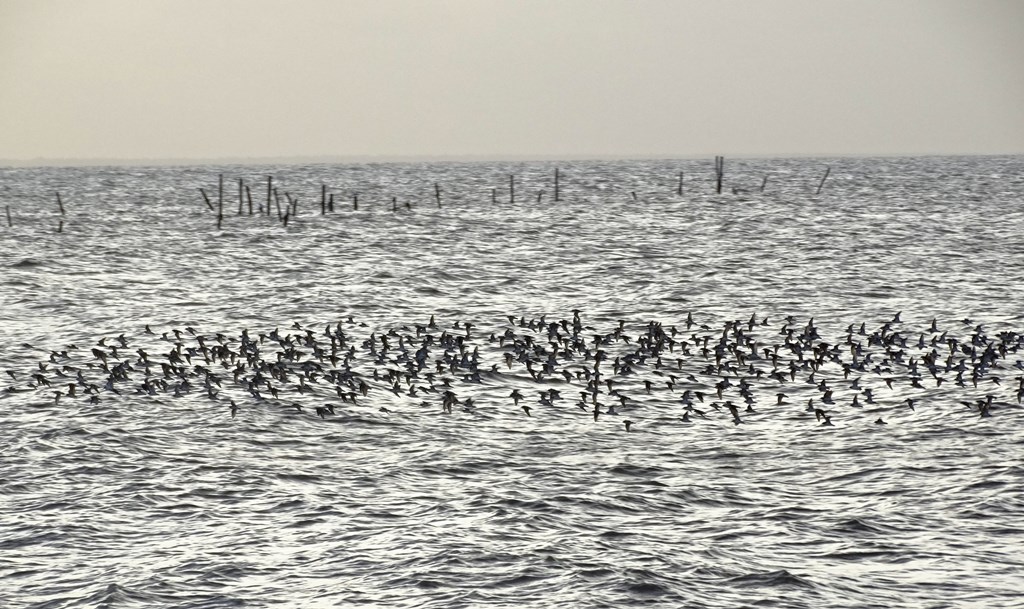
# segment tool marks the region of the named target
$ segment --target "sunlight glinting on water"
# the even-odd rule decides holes
[[[1024,327],[1024,159],[1017,157],[725,160],[725,191],[715,194],[712,161],[383,164],[337,166],[0,169],[0,204],[10,206],[13,226],[0,226],[0,508],[0,607],[273,607],[675,606],[882,607],[957,604],[1007,608],[1019,603],[1024,485],[1020,349]],[[222,228],[198,189],[217,206],[219,173],[225,176]],[[268,175],[284,209],[296,199],[285,228],[272,190],[266,216]],[[244,195],[239,215],[238,179],[250,187],[254,215]],[[321,214],[321,184],[336,208]],[[557,165],[561,200],[552,200]]]

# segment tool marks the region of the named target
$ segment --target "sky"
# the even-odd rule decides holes
[[[1024,154],[1024,0],[0,0],[0,159],[159,159],[488,157],[535,158],[957,154]]]

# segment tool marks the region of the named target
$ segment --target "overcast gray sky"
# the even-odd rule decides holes
[[[523,155],[539,157],[972,153],[1024,153],[1024,2],[1011,0],[19,0],[0,0],[0,159],[63,158],[201,158],[305,156]]]

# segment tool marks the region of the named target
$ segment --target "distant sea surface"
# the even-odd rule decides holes
[[[0,218],[0,607],[69,608],[358,607],[1021,607],[1024,600],[1024,408],[1020,407],[1024,321],[1024,157],[924,157],[725,160],[722,194],[716,194],[712,160],[609,162],[53,168],[0,168],[0,205],[11,211]],[[322,194],[333,196],[334,210],[321,214]]]

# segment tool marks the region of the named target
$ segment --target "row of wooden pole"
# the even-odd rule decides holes
[[[279,192],[273,186],[273,176],[267,176],[267,196],[264,215],[270,216],[272,196],[275,203],[279,221],[287,226],[289,219],[296,217],[298,209],[298,198],[293,199],[289,192],[284,193],[288,203],[282,213]],[[224,188],[224,175],[219,173],[218,192],[218,204],[215,209],[204,188],[198,188],[209,211],[217,211],[217,226],[220,230],[223,220]],[[248,207],[248,215],[253,215],[253,201],[250,187],[239,177],[238,182],[238,215],[242,215],[247,201]],[[724,177],[724,156],[715,156],[715,189],[717,194],[721,194]],[[334,211],[334,193],[327,194],[327,184],[321,184],[321,215]],[[66,214],[60,193],[56,190],[56,198],[61,218],[58,225],[58,233],[63,232],[63,218]],[[556,167],[554,175],[554,202],[560,202],[560,170]],[[509,174],[509,203],[515,203],[515,174]],[[441,186],[435,181],[434,194],[438,209],[442,207]],[[815,194],[819,196],[831,170],[828,166],[817,187]],[[683,195],[684,173],[680,170],[677,189],[678,196]],[[12,227],[13,223],[9,204],[5,208],[8,227]],[[352,204],[354,210],[358,210],[358,193],[353,193]],[[760,184],[760,192],[764,192],[768,179],[767,173]],[[397,211],[397,197],[392,197],[392,211]],[[497,202],[497,190],[492,188],[492,202]],[[540,190],[537,195],[537,202],[541,201],[544,191]],[[637,200],[636,192],[631,192],[632,199]],[[405,207],[410,210],[412,205],[406,201]]]
[[[270,215],[272,196],[276,207],[278,218],[286,227],[290,218],[296,217],[298,209],[298,199],[291,196],[289,192],[284,193],[288,203],[282,213],[279,191],[273,187],[273,176],[267,176],[267,197],[264,214]],[[199,188],[205,203],[211,211],[217,211],[217,225],[219,230],[223,222],[224,176],[220,173],[218,188],[218,206],[214,207],[204,189]],[[253,203],[251,190],[240,177],[238,183],[238,215],[242,215],[247,200],[249,216],[253,215]],[[715,194],[721,194],[723,185],[725,160],[724,156],[715,156]],[[321,215],[334,211],[334,193],[327,193],[327,184],[321,184]],[[554,175],[554,202],[561,202],[560,177],[560,170],[556,167]],[[515,203],[515,174],[509,174],[509,203]],[[438,209],[442,207],[441,186],[435,181],[434,186],[434,195]],[[819,195],[830,172],[830,167],[826,167],[826,171],[818,184],[815,194]],[[680,197],[683,193],[684,173],[680,170],[676,192]],[[352,193],[352,210],[358,210],[358,193]],[[760,192],[764,192],[769,177],[766,173],[760,185]],[[398,211],[397,197],[392,197],[392,211]],[[492,202],[497,202],[497,189],[492,189]],[[539,190],[537,196],[537,202],[541,201],[545,191]],[[637,200],[636,192],[631,192],[632,200]],[[411,204],[407,202],[404,207],[411,210]],[[8,222],[10,226],[10,216],[8,207]],[[58,192],[58,202],[60,205],[60,197]],[[61,203],[61,212],[63,216],[63,207]]]

